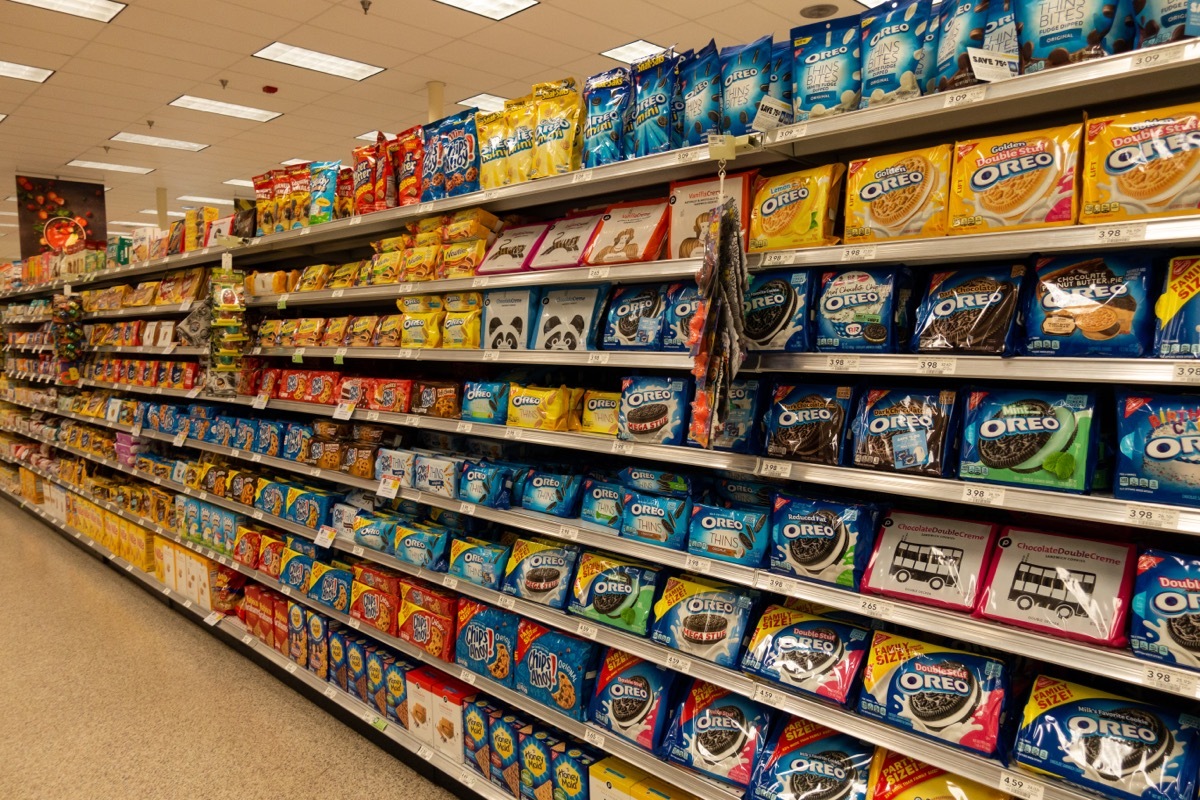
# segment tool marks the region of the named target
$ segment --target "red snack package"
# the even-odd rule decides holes
[[[371,386],[366,398],[366,407],[371,410],[409,413],[411,406],[412,389],[413,381],[406,379],[397,379],[377,378],[372,380]]]
[[[303,399],[306,402],[321,404],[336,404],[338,382],[341,376],[338,372],[328,371],[309,371],[307,389]]]
[[[365,405],[366,399],[370,392],[371,378],[346,376],[339,379],[336,395],[338,402],[354,403],[357,407]]]
[[[399,607],[399,600],[393,595],[355,580],[352,585],[350,616],[390,635],[396,635],[397,614]]]
[[[276,224],[274,231],[265,231],[268,233],[287,230],[291,229],[295,209],[292,201],[291,182],[287,169],[280,169],[270,171],[272,181],[277,213]]]
[[[364,145],[353,149],[352,153],[354,162],[353,171],[354,214],[364,214],[373,212],[375,208],[375,174],[377,158],[377,145]]]
[[[388,142],[381,132],[377,137],[375,152],[376,159],[373,170],[374,202],[374,210],[384,210],[395,205],[395,178],[388,149]]]
[[[335,219],[347,218],[354,214],[354,190],[353,169],[348,167],[339,170],[336,184],[334,214]]]
[[[304,401],[308,388],[309,372],[304,370],[285,370],[281,375],[278,387],[277,399],[300,402]]]
[[[421,181],[424,157],[424,134],[422,126],[416,126],[398,134],[396,141],[398,145],[396,183],[397,181],[397,203],[402,206],[419,203],[422,189]]]
[[[263,369],[259,376],[256,386],[250,387],[252,389],[246,394],[258,393],[265,394],[269,397],[275,397],[277,388],[280,384],[281,370],[276,368]]]

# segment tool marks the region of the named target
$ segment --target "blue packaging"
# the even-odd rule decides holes
[[[307,424],[295,423],[288,423],[284,429],[281,457],[286,460],[299,461],[308,454],[310,444],[314,436],[313,426]]]
[[[1132,392],[1118,392],[1116,397],[1117,417],[1117,455],[1113,493],[1118,499],[1195,506],[1200,505],[1200,397],[1189,395],[1144,394]]]
[[[446,181],[442,173],[442,156],[443,152],[441,136],[441,129],[445,119],[424,126],[424,152],[422,164],[421,189],[421,202],[445,199],[446,195]]]
[[[926,76],[935,81],[936,91],[946,91],[973,85],[979,82],[972,69],[968,57],[967,48],[981,48],[989,14],[990,0],[976,1],[964,2],[941,3],[935,13],[939,32],[932,75]]]
[[[586,716],[588,701],[594,685],[599,648],[596,644],[546,628],[522,617],[519,623],[517,640],[515,684],[517,691],[576,720],[583,721]]]
[[[1131,4],[1127,10],[1136,13],[1135,25],[1138,36],[1136,46],[1140,49],[1196,36],[1200,33],[1200,11],[1194,4],[1184,3],[1177,0],[1153,0],[1143,5],[1139,3],[1136,7]],[[1114,20],[1114,29],[1123,18],[1118,16]],[[1106,52],[1122,52],[1119,50],[1111,49]],[[1118,11],[1123,10],[1123,6],[1118,4]],[[1107,38],[1105,44],[1109,44]]]
[[[741,662],[741,671],[765,678],[811,696],[845,706],[853,702],[858,682],[858,676],[869,647],[871,635],[868,629],[779,605],[771,605],[763,611]]]
[[[627,488],[643,492],[665,496],[681,498],[689,497],[693,490],[692,480],[688,476],[673,472],[636,466],[623,468],[618,475],[619,482]]]
[[[516,650],[517,632],[519,618],[515,614],[464,598],[459,604],[455,649],[455,663],[474,673],[494,680],[501,685],[511,689],[514,683],[513,656]]]
[[[396,558],[405,562],[434,571],[445,571],[449,532],[440,528],[426,528],[413,525],[397,524],[391,551]]]
[[[759,380],[735,380],[730,383],[728,392],[720,408],[713,431],[712,446],[713,450],[740,453],[751,453],[758,452],[761,440],[760,429],[761,386]]]
[[[655,642],[726,667],[736,668],[757,596],[757,592],[685,574],[669,578],[659,599],[654,605],[654,623],[651,630],[651,639]]]
[[[608,648],[600,659],[595,691],[591,698],[588,717],[594,724],[630,741],[653,753],[658,753],[673,708],[671,694],[680,673],[644,660],[616,648]]]
[[[683,146],[684,138],[684,123],[685,105],[681,73],[688,63],[695,58],[695,51],[688,50],[678,55],[676,66],[676,76],[671,103],[670,149],[678,149]]]
[[[1130,644],[1134,654],[1140,658],[1200,671],[1200,557],[1157,550],[1146,550],[1139,556],[1132,610]]]
[[[792,47],[790,41],[773,43],[768,96],[777,101],[781,112],[780,125],[790,125],[793,120],[793,70]]]
[[[388,551],[395,536],[396,521],[382,515],[365,512],[360,510],[349,523],[355,542],[360,545],[382,552]],[[334,522],[337,522],[337,506],[335,506]]]
[[[690,502],[686,499],[664,497],[633,491],[626,491],[623,500],[623,511],[619,536],[677,550],[684,550],[687,538],[687,530]]]
[[[487,588],[498,590],[511,550],[508,546],[470,537],[456,537],[451,540],[448,561],[448,573]]]
[[[252,450],[256,436],[257,428],[256,421],[238,418],[234,422],[234,435],[231,446],[237,449],[246,450]]]
[[[905,0],[884,14],[885,4],[862,15],[862,96],[859,107],[864,108],[889,104],[920,97],[921,89],[916,80],[916,73],[921,56],[930,15],[930,0]]]
[[[721,134],[722,100],[722,88],[720,56],[714,40],[710,42],[698,51],[681,66],[679,78],[684,107],[682,117],[682,145],[693,146],[707,142],[709,135]]]
[[[688,528],[687,551],[694,555],[753,567],[757,567],[762,563],[770,537],[767,510],[755,510],[728,508],[697,503],[692,506],[690,523]]]
[[[497,509],[509,509],[511,504],[512,472],[510,468],[486,462],[469,462],[464,462],[459,478],[458,499]]]
[[[870,768],[875,751],[874,745],[798,717],[790,717],[776,726],[767,745],[756,761],[750,789],[745,800],[777,800],[791,795],[794,800],[806,800],[805,795],[792,793],[792,786],[813,787],[820,797],[835,797],[841,800],[867,800]]]
[[[443,119],[439,124],[439,139],[441,144],[440,171],[444,175],[446,196],[453,197],[479,191],[479,160],[478,141],[474,108]],[[425,158],[430,157],[427,148]]]
[[[697,313],[703,314],[704,302],[700,295],[698,288],[694,282],[672,284],[668,287],[665,302],[664,327],[661,349],[666,352],[685,352],[690,350],[688,343]]]
[[[1106,4],[1100,0],[1091,0],[1067,7],[1046,9],[1039,3],[1017,2],[1016,21],[1019,42],[1020,74],[1032,74],[1053,67],[1106,56],[1104,38],[1110,31],[1113,21],[1114,4]]]
[[[743,302],[745,329],[752,350],[763,352],[809,352],[812,348],[809,326],[811,300],[815,278],[808,269],[762,273],[754,275]]]
[[[622,393],[618,419],[618,438],[637,442],[670,445],[679,445],[683,443],[686,423],[686,413],[690,392],[690,382],[676,378],[646,377],[627,377],[622,380]]]
[[[504,425],[507,417],[508,398],[510,384],[505,381],[466,381],[463,386],[461,417],[464,420]]]
[[[585,118],[583,132],[583,168],[592,168],[618,162],[625,158],[624,144],[625,138],[624,124],[626,107],[631,104],[632,87],[629,70],[624,67],[618,67],[588,78],[585,83],[584,96]]]
[[[772,496],[776,489],[774,485],[751,480],[731,477],[719,477],[714,485],[715,492],[721,503],[729,507],[770,508],[772,501]]]
[[[908,308],[911,295],[911,276],[905,268],[881,268],[823,273],[817,290],[816,310],[817,328],[816,351],[821,352],[859,352],[896,353],[908,321]]]
[[[577,546],[552,540],[532,539],[517,539],[513,545],[511,555],[505,567],[501,589],[504,593],[559,609],[566,607],[570,584],[580,551]]]
[[[686,697],[673,720],[664,742],[667,759],[722,781],[744,788],[750,784],[753,766],[764,747],[771,720],[769,709],[747,698],[695,678],[690,687]]]
[[[989,3],[989,13],[984,35],[984,49],[995,52],[1017,56],[1019,47],[1014,8],[1015,0],[999,0]],[[1132,24],[1132,0],[1121,0],[1117,7],[1117,20],[1129,17]],[[1136,34],[1136,26],[1132,25],[1125,47],[1119,48],[1114,45],[1113,52],[1121,52],[1132,49]],[[1127,8],[1120,3],[1129,3]]]
[[[915,352],[949,352],[1008,356],[1014,354],[1023,319],[1022,306],[1025,301],[1023,290],[1027,271],[1022,264],[970,268],[934,273],[916,313],[910,348]]]
[[[611,293],[608,303],[607,320],[603,334],[602,343],[604,349],[623,349],[656,350],[661,347],[664,323],[665,286],[647,285],[617,286]]]
[[[616,530],[620,528],[623,511],[624,488],[617,484],[588,478],[583,482],[580,517],[583,521],[605,526]]]
[[[862,81],[861,62],[861,34],[860,17],[848,16],[836,20],[793,28],[791,32],[793,63],[793,110],[795,122],[800,122],[855,110],[859,107]]]
[[[668,49],[636,62],[632,66],[634,89],[633,125],[636,150],[627,156],[639,157],[670,151],[671,108],[677,77],[677,58],[672,50]]]
[[[869,389],[863,396],[851,425],[853,445],[853,466],[934,477],[944,477],[950,474],[957,433],[957,393],[952,390],[935,391],[899,389]]]
[[[881,509],[878,505],[840,502],[781,494],[775,494],[771,514],[771,546],[769,564],[772,571],[843,588],[857,592],[873,549]]]
[[[256,428],[256,436],[253,448],[254,452],[264,455],[277,457],[281,455],[284,438],[285,424],[279,422],[267,420],[258,420]]]
[[[1153,337],[1155,309],[1150,301],[1151,258],[1147,253],[1125,252],[1039,258],[1036,269],[1036,283],[1029,297],[1024,354],[1051,356],[1141,357],[1149,351]]]
[[[836,466],[845,462],[848,449],[848,429],[854,396],[854,387],[850,385],[793,384],[781,383],[774,387],[766,414],[765,454],[770,457]]]
[[[579,557],[568,605],[568,612],[642,636],[647,636],[653,604],[661,579],[661,572],[655,568],[618,559],[605,553],[584,552]]]
[[[740,136],[750,133],[761,102],[769,91],[772,48],[772,37],[768,35],[748,44],[723,48],[720,53],[722,85],[722,132],[727,135]]]
[[[937,48],[940,30],[940,18],[939,14],[931,10],[929,23],[924,34],[923,44],[915,75],[919,87],[923,94],[933,94],[937,88],[936,62],[937,56]]]
[[[535,469],[530,471],[522,488],[521,508],[565,518],[577,517],[582,481],[581,476],[576,475],[552,473]]]

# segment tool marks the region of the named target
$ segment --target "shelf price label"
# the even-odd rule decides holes
[[[429,746],[423,745],[417,749],[417,755],[424,760],[429,761],[433,756],[433,751]]]
[[[328,686],[323,692],[324,696],[330,699],[335,699],[337,692],[337,688],[334,686]]]
[[[706,574],[710,572],[712,564],[711,560],[690,555],[685,558],[685,563],[684,568],[688,571],[702,574]]]
[[[187,437],[185,432],[178,432],[174,437],[172,441],[173,446],[178,447],[182,446]]]
[[[1009,770],[1002,770],[998,788],[1002,791],[1021,800],[1043,800],[1044,794],[1044,785],[1034,778]]]
[[[598,627],[592,624],[584,622],[579,622],[577,628],[577,634],[582,637],[590,639],[594,639],[598,634]]]
[[[789,141],[806,136],[807,123],[801,123],[783,128],[775,131],[774,140],[777,143]]]
[[[317,535],[314,539],[314,544],[319,547],[331,547],[337,535],[337,531],[333,527],[326,525],[322,525],[319,530]]]
[[[1127,523],[1147,527],[1153,527],[1167,529],[1177,529],[1179,524],[1179,510],[1171,508],[1139,503],[1127,503],[1125,507],[1125,519]]]
[[[790,265],[796,262],[798,254],[794,252],[786,251],[781,252],[771,252],[763,255],[761,261],[761,265],[765,267],[785,265]]]
[[[393,475],[383,475],[380,479],[376,494],[380,497],[389,499],[393,499],[397,496],[400,486],[400,477]]]
[[[1005,489],[1000,487],[986,486],[976,486],[968,484],[963,486],[961,498],[962,502],[985,505],[999,506],[1004,504],[1005,498]]]
[[[979,102],[985,99],[986,95],[986,86],[981,85],[958,91],[945,93],[943,108],[952,108]]]
[[[891,618],[894,611],[894,605],[890,602],[872,597],[860,597],[859,602],[859,609],[861,613],[874,618],[885,620]]]
[[[593,267],[588,270],[587,276],[589,280],[596,279],[603,279],[608,277],[610,272],[610,267]]]
[[[248,646],[252,645],[255,637],[251,634],[247,633],[241,639],[242,643]]]
[[[463,667],[460,671],[460,678],[465,684],[474,685],[477,677],[476,674]]]
[[[587,362],[590,365],[598,364],[601,365],[608,364],[610,359],[610,354],[606,352],[595,352],[591,353],[588,353]]]
[[[489,361],[498,361],[499,355],[499,351],[495,350],[485,350],[482,354],[482,361],[488,362]]]
[[[762,684],[756,684],[753,696],[754,700],[761,703],[778,708],[787,700],[787,694],[779,690],[773,689]]]
[[[347,353],[347,348],[341,347],[336,349],[333,359],[334,365],[344,365],[344,360]]]
[[[295,662],[289,662],[285,666],[285,670],[290,674],[295,674],[297,670],[297,666]]]
[[[1182,362],[1175,362],[1172,367],[1172,381],[1182,383],[1200,383],[1200,361],[1184,361]]]
[[[259,393],[255,398],[251,405],[253,409],[260,410],[264,409],[267,407],[269,400],[268,394],[264,393]]]
[[[355,630],[361,630],[361,623],[359,619],[352,617],[348,622],[350,627]]]
[[[447,575],[442,578],[442,583],[445,587],[453,590],[457,588],[458,580],[451,576]]]
[[[791,474],[793,465],[789,462],[776,460],[762,459],[758,472],[762,476],[781,478],[789,478]]]
[[[789,584],[786,578],[761,571],[756,575],[755,588],[762,590],[782,594],[788,594]]]
[[[338,403],[331,418],[338,420],[348,420],[353,416],[356,406],[355,402],[349,402],[343,401]]]
[[[460,772],[456,780],[468,788],[473,788],[475,784],[476,780],[475,774],[471,772],[468,768],[464,767],[460,769]]]
[[[369,421],[378,421],[380,417],[378,411],[367,411],[366,414],[366,419]]]
[[[1167,667],[1161,666],[1148,666],[1143,669],[1141,683],[1156,689],[1182,695],[1200,697],[1200,680],[1197,676]]]
[[[856,355],[827,355],[825,361],[825,371],[854,371],[858,370],[860,362],[860,357]]]
[[[635,449],[633,443],[617,440],[612,443],[611,452],[615,454],[624,455],[632,455]]]
[[[571,183],[576,184],[591,181],[593,177],[593,171],[589,169],[576,171],[573,175]]]
[[[917,373],[927,375],[955,375],[957,367],[957,359],[953,357],[933,358],[922,357],[917,359]]]
[[[1132,68],[1139,69],[1160,66],[1180,60],[1184,54],[1180,47],[1163,49],[1157,48],[1134,55],[1132,61]]]
[[[512,428],[510,427],[505,429],[505,439],[514,440],[521,440],[523,437],[523,431],[518,428]]]
[[[224,614],[218,611],[213,611],[204,618],[204,622],[210,626],[214,626],[220,622],[224,618]]]
[[[1094,239],[1097,243],[1117,245],[1127,243],[1143,241],[1146,235],[1146,223],[1132,223],[1130,224],[1099,226],[1095,231]]]
[[[584,737],[585,741],[595,747],[601,749],[605,747],[606,738],[603,734],[589,726],[585,728]]]
[[[855,245],[843,247],[841,253],[841,261],[857,261],[874,260],[876,257],[876,245]]]
[[[506,594],[500,596],[497,600],[497,605],[498,605],[508,610],[514,610],[516,603],[515,598]]]
[[[473,278],[472,283],[472,288],[481,288],[486,287],[489,283],[489,278],[486,276],[481,276]]]
[[[671,669],[686,674],[690,673],[691,660],[674,654],[669,654],[665,659],[665,665]]]
[[[473,429],[473,424],[469,422],[461,422],[461,421],[456,424],[456,433],[467,434],[471,433]]]
[[[277,310],[285,310],[287,306],[288,301],[290,297],[290,294],[281,294],[277,301]]]
[[[558,530],[558,538],[570,540],[577,540],[579,536],[579,529],[568,525],[559,525]]]
[[[301,364],[303,363],[306,350],[307,349],[302,347],[295,349],[291,357],[292,363]]]
[[[459,512],[466,515],[475,516],[477,507],[475,504],[466,502],[461,502],[459,508]]]

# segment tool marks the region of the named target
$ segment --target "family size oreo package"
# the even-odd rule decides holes
[[[629,377],[623,379],[618,422],[618,438],[644,443],[679,445],[683,443],[690,384],[682,379],[646,377]]]
[[[874,800],[978,800],[1012,800],[1012,796],[1002,791],[964,778],[905,755],[880,747],[876,751],[872,760],[868,780],[868,796]]]
[[[633,104],[633,87],[628,67],[618,67],[588,78],[585,82],[584,91],[583,168],[592,168],[618,162],[633,155],[624,153],[624,125],[627,107]]]
[[[775,494],[772,501],[770,567],[772,571],[857,591],[872,551],[879,508],[870,504],[842,503],[835,501]]]
[[[760,273],[754,276],[743,302],[746,335],[750,341],[750,349],[762,352],[809,352],[812,348],[809,327],[811,297],[815,281],[813,273],[807,270]]]
[[[569,612],[642,636],[647,634],[654,597],[660,578],[659,570],[633,562],[612,558],[606,555],[585,552],[580,556],[568,605]]]
[[[752,43],[722,48],[720,53],[722,89],[722,132],[727,135],[738,136],[750,133],[761,102],[769,91],[770,75],[773,42],[771,36],[764,36]]]
[[[848,441],[847,431],[852,411],[853,386],[777,384],[773,390],[767,416],[765,438],[765,454],[770,457],[837,466],[844,462]]]
[[[858,709],[863,716],[881,720],[900,728],[989,756],[996,755],[1001,745],[1000,734],[1004,721],[1009,684],[1008,670],[1004,663],[996,659],[944,647],[876,630],[867,657]]]
[[[593,286],[571,287],[548,289],[542,294],[532,350],[579,351],[593,349],[600,313],[608,293],[608,284]]]
[[[1138,657],[1200,671],[1200,557],[1149,549],[1139,556],[1133,603],[1130,637],[1131,648]]]
[[[745,697],[697,679],[692,682],[685,699],[673,721],[664,743],[668,760],[686,766],[723,781],[742,787],[747,787],[751,779],[753,766],[762,747],[770,724],[770,713],[766,708]]]
[[[870,389],[862,398],[852,426],[854,447],[853,464],[858,467],[943,478],[949,472],[956,433],[956,392],[951,390],[935,392],[900,389]]]
[[[1158,358],[1200,358],[1200,292],[1195,291],[1200,285],[1200,258],[1194,257],[1171,258],[1162,292],[1155,304],[1156,323],[1154,353]]]
[[[862,76],[860,17],[850,16],[840,19],[793,28],[791,32],[793,55],[793,116],[797,123],[858,109],[861,96]]]
[[[756,597],[756,592],[688,575],[668,578],[660,598],[654,605],[654,624],[651,630],[651,640],[688,654],[727,667],[735,667]]]
[[[746,800],[866,800],[868,777],[875,746],[802,718],[789,716],[777,723],[765,748],[759,754]]]
[[[755,567],[759,566],[763,560],[770,538],[769,515],[765,509],[755,510],[722,507],[697,503],[692,506],[687,541],[687,551],[694,555]]]
[[[1200,397],[1188,395],[1156,395],[1131,392],[1117,392],[1117,453],[1113,493],[1119,499],[1195,506],[1200,503]]]
[[[484,294],[484,311],[481,347],[486,350],[528,350],[538,312],[539,291],[535,289],[490,290]]]
[[[781,605],[772,605],[763,611],[742,660],[742,670],[841,705],[852,700],[858,674],[870,642],[870,633],[865,629],[790,609]]]
[[[970,268],[933,274],[926,292],[916,312],[912,344],[913,352],[928,353],[944,352],[995,355],[1014,355],[1023,316],[1021,309],[1026,270],[1022,264]]]
[[[921,90],[916,77],[930,16],[931,0],[907,0],[896,5],[884,14],[885,5],[862,14],[862,96],[859,108],[877,107],[920,97]]]
[[[1126,619],[1132,594],[1136,549],[1133,545],[1097,541],[1006,527],[1002,532],[988,574],[983,596],[973,615],[1061,637],[1115,647],[1126,644]]]
[[[607,321],[602,339],[603,349],[629,349],[656,350],[661,347],[665,316],[666,287],[657,285],[618,286],[611,293],[608,303]]]
[[[882,268],[878,269],[823,273],[816,291],[816,351],[821,352],[862,352],[895,353],[902,339],[902,332],[908,323],[908,307],[911,295],[911,277],[904,268]]]
[[[571,579],[579,553],[579,548],[570,544],[538,539],[518,539],[513,545],[512,552],[504,571],[501,588],[504,593],[562,610],[566,605]]]
[[[1039,259],[1036,270],[1037,281],[1029,299],[1023,352],[1028,355],[1063,356],[1141,357],[1149,351],[1153,337],[1154,315],[1150,300],[1152,273],[1150,256],[1133,252],[1088,256],[1061,256]]]
[[[1015,759],[1018,763],[1100,793],[1106,797],[1134,800],[1186,800],[1195,796],[1200,765],[1200,723],[1194,714],[1172,711],[1043,675],[1035,679],[1016,740]]]
[[[595,691],[590,704],[589,717],[593,723],[637,744],[647,751],[658,753],[672,711],[671,692],[679,673],[644,660],[615,648],[608,648],[600,661]]]
[[[720,55],[714,41],[710,42],[698,51],[680,67],[680,92],[683,102],[682,127],[682,146],[693,146],[706,143],[710,135],[722,133],[722,80]]]
[[[968,613],[973,610],[994,551],[999,525],[899,511],[891,511],[881,524],[862,584],[863,593],[878,594]]]
[[[960,448],[959,478],[963,479],[1080,493],[1090,491],[1097,454],[1093,420],[1096,398],[1092,392],[1060,392],[1040,390],[1004,389],[998,390],[969,388],[965,393],[963,432]]]

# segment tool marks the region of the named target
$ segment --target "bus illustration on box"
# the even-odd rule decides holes
[[[1054,610],[1059,618],[1065,620],[1075,616],[1089,617],[1089,609],[1096,586],[1096,574],[1088,572],[1052,566],[1044,566],[1022,559],[1015,571],[1007,598],[1023,611],[1028,611],[1034,606]]]
[[[889,568],[889,575],[899,583],[905,583],[911,579],[925,582],[931,590],[938,591],[947,586],[958,587],[960,567],[965,551],[960,548],[937,545],[912,544],[903,539],[898,543]]]

